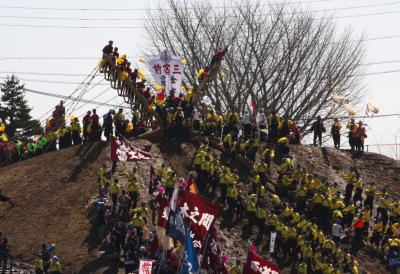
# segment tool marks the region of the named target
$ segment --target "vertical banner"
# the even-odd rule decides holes
[[[270,247],[269,251],[270,253],[274,253],[275,242],[276,240],[277,233],[273,231],[272,233],[271,231],[270,243]]]
[[[173,55],[166,50],[165,50],[158,55],[151,58],[148,63],[150,67],[151,72],[157,84],[165,87],[165,92],[168,97],[171,90],[175,90],[176,92],[175,96],[179,95],[181,88],[183,73],[184,68],[182,62],[181,63],[182,58]]]
[[[140,260],[139,270],[139,274],[151,274],[152,272],[152,261],[142,260]]]

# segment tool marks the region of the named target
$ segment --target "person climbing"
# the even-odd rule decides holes
[[[317,144],[317,140],[318,138],[320,148],[322,144],[322,134],[326,131],[320,116],[318,116],[316,121],[313,124],[311,128],[311,129],[314,133],[313,144],[315,147]]]
[[[115,178],[113,183],[111,184],[110,189],[110,193],[113,206],[113,210],[115,210],[117,205],[117,202],[118,194],[120,191],[120,186],[117,178]]]
[[[339,121],[337,117],[336,119],[335,117],[334,122],[331,128],[331,135],[333,139],[334,145],[335,148],[340,149],[340,140],[341,134],[340,136],[340,131],[342,127],[341,123]]]
[[[48,270],[48,273],[51,274],[60,274],[62,273],[62,269],[61,265],[57,256],[53,256],[52,260],[50,262],[50,266]]]
[[[207,66],[211,69],[212,69],[215,63],[221,62],[224,56],[228,50],[228,48],[226,47],[222,49],[222,48],[217,49],[217,50],[212,58],[209,66]]]
[[[136,176],[135,178],[130,180],[128,178],[128,189],[129,195],[131,199],[133,209],[134,208],[135,208],[137,204],[139,196],[139,185],[137,182]]]
[[[118,213],[118,217],[119,215],[122,220],[127,220],[128,215],[130,206],[131,204],[131,199],[124,189],[121,191],[121,195],[118,198],[118,208],[119,206]]]
[[[228,209],[227,210],[227,217],[232,223],[233,221],[236,213],[236,216],[239,215],[238,204],[239,192],[235,182],[228,187],[227,196]]]
[[[44,274],[44,263],[41,255],[40,252],[35,260],[35,273],[38,274]]]
[[[177,109],[173,116],[172,120],[173,126],[173,135],[176,139],[178,141],[183,139],[183,122],[185,117],[184,114],[182,107],[177,107]]]
[[[103,54],[102,57],[103,60],[107,59],[113,52],[113,41],[110,40],[108,44],[108,45],[105,46],[102,51]]]
[[[123,112],[123,108],[119,108],[118,112],[114,115],[113,120],[115,127],[115,133],[117,137],[123,137],[125,134],[125,126],[126,128],[125,121],[125,117]]]

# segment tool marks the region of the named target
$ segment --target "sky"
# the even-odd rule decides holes
[[[39,0],[0,0],[0,35],[1,39],[0,50],[0,81],[14,71],[28,89],[69,96],[96,66],[101,56],[101,50],[108,40],[113,40],[120,51],[129,55],[133,64],[141,57],[147,44],[144,27],[147,9],[155,6],[158,0],[127,1],[123,0],[113,2],[102,0],[69,1]],[[399,114],[400,54],[400,1],[380,0],[292,0],[275,0],[268,3],[285,3],[313,11],[317,17],[327,12],[333,16],[339,30],[351,27],[357,35],[364,34],[367,40],[365,44],[366,51],[365,70],[365,99],[357,115],[365,115],[365,104],[370,100],[380,108],[380,114]],[[400,146],[393,145],[400,142],[400,115],[390,117],[362,119],[367,125],[367,136],[366,142],[369,151],[382,153],[394,158],[400,158]],[[116,97],[116,91],[108,88],[109,84],[99,76],[94,78],[92,83],[98,83],[96,87],[86,93],[82,98],[90,100],[97,96],[96,101],[122,105],[123,99]],[[46,112],[51,111],[60,99],[26,92],[26,96],[34,118],[47,117]],[[75,106],[74,115],[79,116],[95,106],[100,114],[107,112],[110,107],[101,107],[80,103]],[[215,0],[215,5],[222,5],[223,1]],[[259,0],[263,4],[269,1]],[[224,1],[228,6],[230,1]],[[85,20],[70,20],[72,18]],[[70,59],[79,57],[83,59]],[[50,59],[56,57],[61,59]]]

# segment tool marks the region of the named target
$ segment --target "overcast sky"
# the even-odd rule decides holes
[[[4,77],[12,71],[25,83],[26,88],[69,96],[79,84],[92,70],[98,63],[102,48],[111,38],[122,52],[135,57],[131,60],[134,64],[140,56],[146,43],[144,25],[145,9],[154,6],[155,0],[116,1],[90,0],[81,1],[73,0],[64,1],[44,0],[0,0],[0,36],[2,40],[0,47],[0,77]],[[364,103],[370,100],[379,106],[381,114],[400,113],[399,103],[400,99],[399,87],[400,71],[400,29],[400,1],[378,0],[325,0],[320,1],[304,0],[284,1],[314,11],[317,17],[323,9],[334,15],[339,29],[351,27],[359,34],[364,33],[367,38],[385,38],[366,42],[366,63],[375,63],[365,66],[366,73],[373,73],[365,76],[366,94]],[[400,140],[400,116],[388,118],[363,119],[368,125],[366,143],[371,145],[380,144],[394,144],[396,139]],[[33,109],[33,117],[38,118],[54,107],[60,99],[27,93],[28,102]],[[92,81],[100,85],[85,94],[84,99],[91,99],[98,95],[108,87],[108,83],[99,76]],[[396,157],[396,146],[370,146],[370,150],[387,154],[392,157]],[[110,89],[94,100],[105,103],[116,96],[116,91]],[[75,108],[81,108],[73,113],[79,115],[93,107],[82,103]],[[48,57],[72,58],[79,57],[93,59],[44,59]],[[123,102],[120,98],[115,98],[109,102],[117,105]],[[49,73],[64,74],[75,74],[78,76],[62,76],[48,75]],[[107,111],[108,107],[97,108],[100,114]],[[67,20],[66,18],[95,19],[99,20]],[[53,26],[72,26],[78,28],[62,28]],[[217,5],[222,5],[223,1],[212,1]],[[36,81],[52,81],[65,83],[49,83]],[[361,115],[365,114],[365,109],[356,114]],[[46,75],[27,74],[29,73],[42,73]],[[104,11],[110,8],[121,10]],[[120,29],[104,27],[125,27]],[[21,59],[2,59],[4,57]],[[8,7],[26,7],[16,9]],[[58,10],[41,8],[54,8]],[[397,71],[391,73],[381,72]]]

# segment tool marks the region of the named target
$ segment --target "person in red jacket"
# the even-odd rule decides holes
[[[91,118],[91,111],[87,111],[87,113],[83,118],[82,122],[83,126],[83,142],[84,144],[87,143],[88,139],[88,126],[90,122]]]
[[[366,136],[367,138],[366,131],[366,130],[362,122],[363,121],[359,121],[358,126],[355,131],[356,147],[356,151],[359,152],[363,153],[364,151],[364,143]]]
[[[100,130],[99,123],[99,117],[96,113],[96,109],[93,109],[92,112],[92,116],[90,117],[91,127],[92,125],[92,130],[90,138],[93,141],[98,141],[99,139],[99,128]]]

